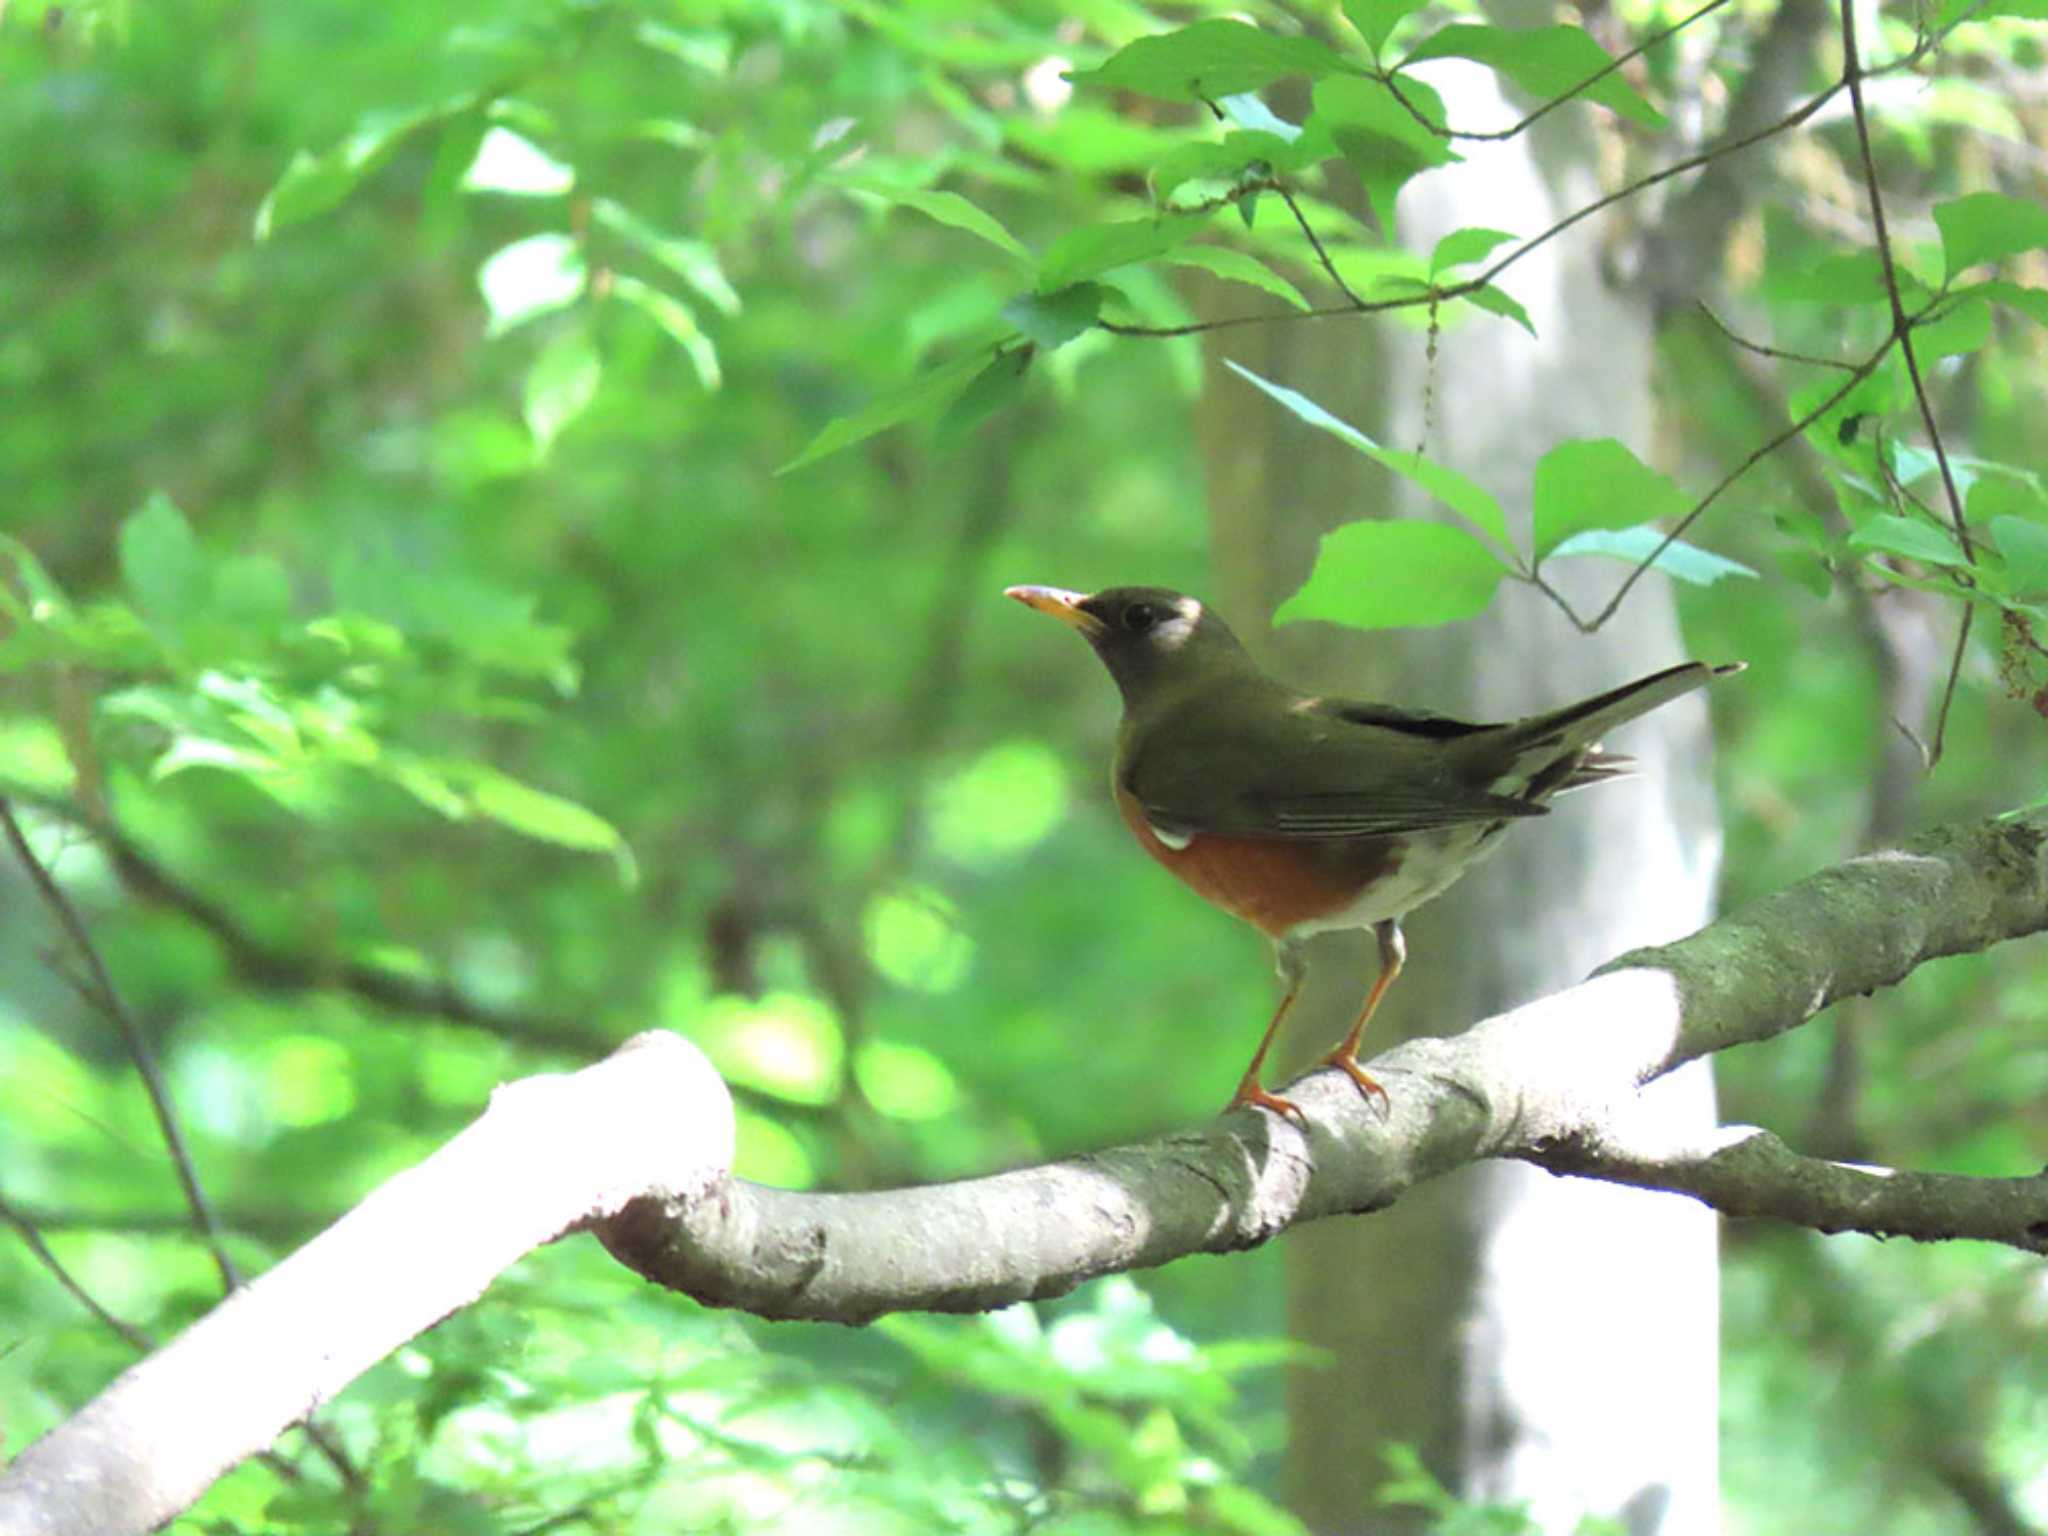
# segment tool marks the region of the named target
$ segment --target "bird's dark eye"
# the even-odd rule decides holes
[[[1159,623],[1163,616],[1160,609],[1148,603],[1138,602],[1125,607],[1122,616],[1122,623],[1127,630],[1136,633],[1144,633]]]

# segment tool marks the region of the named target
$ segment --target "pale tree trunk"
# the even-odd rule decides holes
[[[1369,1222],[1332,1222],[1286,1237],[1292,1331],[1336,1360],[1295,1379],[1286,1478],[1289,1503],[1319,1532],[1401,1531],[1417,1524],[1375,1502],[1386,1442],[1414,1444],[1447,1484],[1467,1497],[1528,1503],[1547,1531],[1568,1531],[1586,1511],[1622,1518],[1633,1536],[1703,1536],[1716,1530],[1717,1285],[1714,1217],[1688,1201],[1554,1177],[1522,1165],[1488,1165],[1417,1190]],[[1312,687],[1493,719],[1533,712],[1629,679],[1683,657],[1668,592],[1647,580],[1601,633],[1581,637],[1547,601],[1513,587],[1480,620],[1443,630],[1359,636],[1314,624],[1260,637],[1258,620],[1303,579],[1322,531],[1364,515],[1435,516],[1355,453],[1272,408],[1218,369],[1204,410],[1221,608],[1265,646],[1278,671]],[[1566,798],[1543,823],[1513,829],[1501,854],[1408,923],[1409,964],[1367,1042],[1382,1047],[1409,1033],[1441,1033],[1573,981],[1623,950],[1686,933],[1707,914],[1717,861],[1703,707],[1694,697],[1637,722],[1614,744],[1641,759],[1639,778]],[[1425,441],[1422,400],[1433,393],[1426,450],[1481,482],[1525,520],[1532,466],[1559,439],[1615,437],[1650,457],[1651,317],[1602,281],[1596,219],[1513,268],[1509,286],[1533,315],[1539,338],[1492,318],[1467,319],[1441,337],[1432,369],[1420,333],[1381,322],[1315,322],[1220,335],[1210,359],[1235,358],[1404,449]],[[1403,240],[1422,250],[1448,229],[1474,224],[1534,234],[1594,194],[1589,144],[1556,133],[1542,144],[1461,145],[1469,161],[1411,187],[1402,199]],[[1341,1030],[1374,966],[1367,943],[1350,935],[1319,941],[1309,995],[1278,1066],[1293,1067]],[[1712,1124],[1712,1083],[1702,1062],[1654,1088],[1673,1127]],[[1477,70],[1442,83],[1454,124],[1512,120]],[[1622,566],[1580,571],[1570,584],[1579,599],[1613,590]]]

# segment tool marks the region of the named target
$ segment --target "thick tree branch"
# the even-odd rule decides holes
[[[673,1034],[639,1035],[601,1063],[572,1075],[531,1077],[498,1090],[484,1115],[421,1165],[390,1180],[336,1225],[228,1299],[166,1347],[121,1375],[84,1409],[23,1451],[0,1478],[0,1531],[10,1536],[121,1536],[155,1529],[187,1506],[222,1472],[258,1450],[399,1345],[480,1295],[497,1273],[533,1249],[651,1189],[683,1211],[731,1167],[732,1106],[708,1061]]]
[[[2048,1183],[2021,1178],[1987,1185],[1896,1174],[1890,1190],[1872,1194],[1873,1175],[1753,1149],[1706,1158],[1646,1152],[1626,1135],[1639,1087],[1701,1055],[1791,1030],[1839,999],[1892,984],[1924,962],[2048,928],[2048,811],[1938,830],[1822,872],[1667,947],[1633,952],[1584,985],[1481,1023],[1456,1038],[1411,1040],[1372,1062],[1393,1098],[1384,1117],[1334,1073],[1321,1072],[1286,1089],[1306,1110],[1306,1126],[1245,1110],[1183,1135],[963,1183],[871,1194],[802,1195],[735,1182],[718,1198],[681,1211],[639,1201],[599,1230],[615,1256],[663,1285],[764,1316],[860,1322],[896,1309],[975,1310],[1063,1292],[1096,1275],[1256,1245],[1296,1222],[1387,1206],[1412,1184],[1484,1156],[1512,1156],[1693,1194],[1735,1215],[1770,1214],[1831,1230],[1985,1237],[2048,1253]]]
[[[767,1317],[859,1322],[899,1309],[976,1310],[1063,1292],[1096,1275],[1256,1245],[1300,1220],[1384,1207],[1415,1183],[1483,1157],[1500,1156],[1691,1195],[1734,1215],[1768,1215],[1826,1230],[1985,1238],[2048,1254],[2048,1175],[1992,1180],[1886,1172],[1798,1156],[1761,1131],[1728,1130],[1710,1147],[1673,1145],[1641,1107],[1641,1086],[1711,1051],[1784,1033],[1840,998],[1894,983],[1924,961],[2048,929],[2048,811],[1943,829],[1823,872],[1672,945],[1627,955],[1588,982],[1447,1038],[1412,1039],[1371,1063],[1392,1096],[1383,1112],[1332,1071],[1289,1086],[1306,1123],[1243,1110],[1185,1134],[977,1180],[874,1194],[799,1194],[730,1180],[731,1102],[702,1056],[672,1035],[645,1034],[583,1073],[510,1084],[476,1124],[109,1388],[0,1476],[0,1531],[107,1535],[149,1529],[391,1349],[473,1297],[519,1254],[581,1225],[593,1228],[618,1258],[664,1285]]]

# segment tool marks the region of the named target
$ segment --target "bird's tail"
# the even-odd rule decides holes
[[[1539,754],[1553,759],[1552,768],[1561,771],[1555,781],[1537,792],[1558,793],[1629,774],[1634,762],[1628,755],[1598,751],[1595,744],[1611,729],[1648,712],[1715,679],[1744,669],[1741,662],[1716,667],[1695,662],[1678,665],[1552,712],[1517,722],[1513,729],[1516,755]],[[1538,780],[1548,776],[1548,772],[1538,771]]]

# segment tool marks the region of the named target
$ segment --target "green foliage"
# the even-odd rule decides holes
[[[0,14],[0,130],[12,176],[0,266],[14,320],[0,346],[0,777],[154,1040],[236,1257],[257,1270],[460,1128],[502,1079],[586,1060],[652,1023],[702,1041],[740,1090],[742,1173],[825,1188],[949,1177],[1190,1123],[1228,1091],[1217,1070],[1271,1007],[1261,944],[1116,852],[1098,771],[1114,708],[1108,685],[995,595],[1011,581],[1212,583],[1188,396],[1208,379],[1185,325],[1397,305],[1421,324],[1528,324],[1513,262],[1546,232],[1468,227],[1414,252],[1390,238],[1403,190],[1462,166],[1445,103],[1410,66],[1457,56],[1603,134],[1628,176],[1670,163],[1692,73],[1739,95],[1755,19],[1723,14],[1625,64],[1576,26],[1507,32],[1404,0],[1171,21],[1141,11],[783,3],[231,8],[13,5]],[[1733,315],[1777,353],[1782,399],[1743,389],[1727,342],[1666,335],[1673,442],[1559,444],[1523,493],[1363,434],[1279,376],[1229,408],[1281,407],[1448,509],[1454,519],[1347,523],[1278,617],[1441,624],[1578,556],[1681,577],[1695,654],[1752,661],[1742,689],[1719,690],[1732,897],[1774,886],[1859,842],[1894,707],[1862,634],[1979,616],[1927,820],[2038,796],[2037,698],[2048,532],[2039,463],[2043,218],[1981,139],[2030,131],[2004,84],[2033,57],[2038,5],[1954,6],[1928,25],[1960,24],[1873,122],[1900,224],[1897,290],[1963,508],[1959,531],[1892,326],[1885,266],[1843,212],[1861,170],[1824,134],[1778,165],[1786,192],[1732,238]],[[638,1286],[583,1243],[564,1243],[357,1385],[329,1416],[368,1484],[361,1508],[295,1439],[296,1485],[252,1462],[208,1496],[195,1529],[796,1529],[1290,1532],[1273,1503],[1281,1314],[1270,1254],[1186,1266],[983,1321],[903,1320],[859,1337],[716,1318]],[[1741,1242],[1728,1264],[1729,1495],[1743,1519],[1815,1532],[1952,1529],[1951,1496],[1893,1450],[1953,1425],[2016,1487],[2039,1462],[2038,1308],[2021,1269],[1984,1253]],[[162,1338],[215,1298],[128,1062],[48,959],[76,962],[10,872],[0,1013],[0,1183],[99,1300]],[[2008,1173],[2040,1165],[2043,985],[2020,954],[1917,978],[1879,1028],[1851,1023],[1863,1063],[1860,1132],[1886,1160]],[[131,1358],[16,1244],[0,1256],[9,1447],[75,1408]],[[1827,1036],[1814,1027],[1724,1066],[1730,1116],[1798,1129],[1836,1082]],[[1524,1530],[1521,1513],[1463,1505],[1406,1462],[1392,1492],[1445,1530]],[[102,851],[87,828],[103,819],[167,886]],[[1798,427],[1709,505],[1704,487]]]

